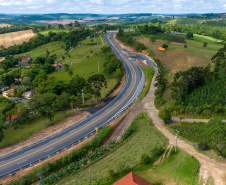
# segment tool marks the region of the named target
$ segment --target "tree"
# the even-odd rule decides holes
[[[207,47],[207,42],[204,42],[203,45],[204,48]]]
[[[160,110],[158,116],[159,114],[159,117],[163,120],[165,124],[169,124],[171,121],[171,116],[172,118],[171,113],[168,109],[163,108],[165,109],[162,109]]]
[[[163,48],[167,49],[168,47],[168,45],[167,44],[163,44],[162,47]]]
[[[58,28],[63,29],[64,29],[64,26],[62,24],[58,24]]]
[[[185,44],[184,46],[185,50],[187,48],[187,44]]]
[[[2,125],[0,125],[0,143],[4,138],[4,131],[2,130],[7,129]]]
[[[104,76],[105,75],[100,74],[96,74],[91,76],[88,78],[88,81],[91,92],[92,93],[96,96],[97,101],[98,103],[98,98],[101,97],[100,89],[101,91],[102,87],[105,87],[106,89],[107,85],[107,82]]]
[[[59,96],[58,97],[54,103],[54,107],[58,110],[61,110],[63,112],[64,118],[67,116],[66,111],[70,104],[70,94],[69,94],[65,92],[64,92]]]
[[[189,32],[186,34],[186,38],[189,39],[193,39],[193,33]]]
[[[41,107],[40,107],[38,111],[38,112],[43,118],[44,123],[44,127],[46,127],[46,121],[47,111],[47,107],[43,107],[45,106]]]
[[[68,70],[68,74],[71,78],[73,75],[73,71],[72,70]]]
[[[181,121],[185,118],[182,116],[179,117],[180,122],[181,124]]]
[[[52,120],[54,116],[54,110],[52,110],[48,109],[46,112],[46,116],[49,118],[50,122],[50,124],[52,124]]]
[[[70,65],[66,64],[64,66],[65,71],[69,71],[69,66]]]
[[[156,36],[151,36],[150,38],[150,42],[155,43],[156,41]]]
[[[37,117],[37,113],[41,105],[40,99],[40,95],[34,94],[36,95],[32,95],[30,99],[28,101],[27,105],[35,114]]]
[[[51,108],[49,109],[53,109],[53,104],[55,101],[57,97],[57,95],[53,93],[46,93],[41,95],[40,96],[40,101],[42,106],[45,106]]]

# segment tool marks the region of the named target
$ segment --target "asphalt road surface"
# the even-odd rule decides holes
[[[115,117],[119,115],[129,105],[136,100],[143,88],[144,84],[144,75],[138,64],[128,56],[128,52],[124,51],[120,46],[116,44],[112,38],[112,33],[107,33],[104,38],[106,42],[112,49],[118,58],[122,60],[126,73],[126,78],[125,83],[123,87],[116,98],[102,109],[98,112],[75,124],[69,128],[50,137],[16,151],[0,156],[0,178],[2,178],[9,175],[13,175],[15,171],[21,170],[34,164],[42,160],[55,155],[59,151],[66,150],[68,146],[73,144],[77,142],[89,134],[95,132],[95,127],[100,128],[107,124],[111,120]],[[143,58],[143,56],[138,54],[137,57]]]

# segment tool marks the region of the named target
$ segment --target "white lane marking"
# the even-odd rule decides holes
[[[51,148],[45,151],[46,152],[47,152],[53,149],[54,148]]]
[[[28,160],[23,161],[16,164],[20,164],[26,162]]]

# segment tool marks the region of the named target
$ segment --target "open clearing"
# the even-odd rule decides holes
[[[168,144],[168,140],[153,126],[152,121],[146,114],[142,119],[139,115],[134,121],[135,123],[136,131],[132,135],[123,145],[119,147],[113,152],[108,155],[102,159],[98,161],[89,167],[77,173],[67,177],[57,184],[74,184],[72,185],[88,184],[89,180],[89,169],[91,170],[92,178],[92,182],[94,182],[108,177],[107,171],[111,169],[117,173],[121,172],[127,168],[138,167],[140,162],[140,156],[144,153],[151,155],[151,151],[156,147],[162,147],[166,148]],[[126,175],[123,172],[122,175]],[[118,179],[114,179],[115,182]],[[150,166],[146,165],[150,168]],[[112,184],[112,182],[108,184]],[[107,184],[109,183],[104,183]]]
[[[11,26],[10,24],[6,24],[2,23],[1,25],[0,23],[0,28],[12,27]]]
[[[62,56],[65,52],[65,43],[61,41],[55,41],[57,42],[52,42],[38,47],[28,52],[22,54],[20,55],[24,55],[26,54],[31,55],[32,58],[36,58],[40,56],[46,56],[46,53],[47,49],[50,53],[50,55],[52,55],[56,54],[57,58],[58,57]]]
[[[208,37],[198,35],[194,35],[194,39],[192,40],[186,40],[188,47],[187,49],[184,48],[184,44],[180,43],[173,42],[171,43],[166,51],[158,51],[158,47],[160,47],[164,44],[164,40],[157,39],[155,43],[151,43],[149,40],[150,36],[146,35],[144,36],[146,37],[137,37],[137,40],[152,49],[156,58],[160,59],[165,67],[169,69],[169,83],[166,88],[162,96],[168,100],[171,100],[170,96],[171,92],[170,89],[171,83],[176,72],[180,70],[186,70],[191,67],[194,66],[205,66],[210,63],[212,67],[213,65],[211,59],[214,54],[224,45],[220,42],[216,42]],[[203,46],[203,42],[207,42],[208,46],[204,49]],[[178,35],[173,35],[176,36]]]
[[[47,36],[50,31],[55,33],[64,32],[68,33],[69,31],[70,30],[56,28],[52,28],[54,29],[42,30],[44,31],[39,31],[40,34]]]
[[[24,31],[12,32],[10,33],[0,34],[0,46],[2,45],[6,48],[10,47],[11,46],[22,44],[23,42],[27,42],[32,38],[36,36],[36,34],[34,34],[32,30],[26,30]]]

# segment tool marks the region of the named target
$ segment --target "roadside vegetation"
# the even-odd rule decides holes
[[[158,130],[153,124],[151,119],[147,115],[143,113],[143,116],[139,115],[131,124],[131,126],[124,134],[121,138],[125,138],[125,140],[120,144],[110,153],[83,170],[66,178],[59,182],[63,184],[67,183],[72,184],[88,184],[89,180],[89,176],[87,174],[90,168],[92,176],[92,183],[107,184],[112,184],[119,179],[131,171],[136,169],[142,171],[146,170],[152,167],[154,162],[159,158],[166,148],[168,144],[167,140]],[[146,154],[149,159],[145,165],[141,165],[141,158],[142,154]]]
[[[65,32],[68,33],[69,31],[69,30],[57,28],[53,28],[45,30],[44,30],[37,32],[45,36],[46,36],[50,33],[49,32],[57,33],[61,32]]]

